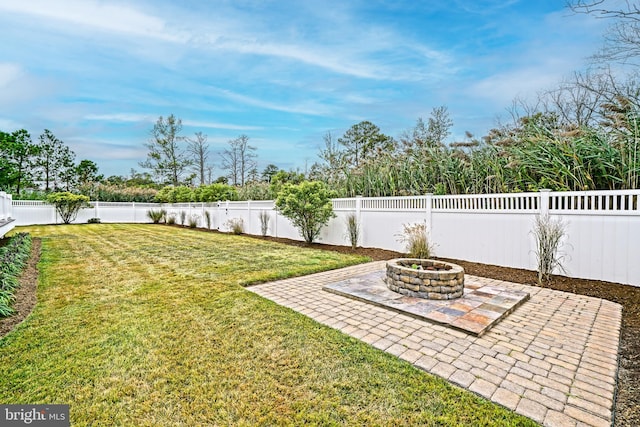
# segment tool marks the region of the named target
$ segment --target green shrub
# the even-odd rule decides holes
[[[161,203],[175,203],[198,202],[217,202],[223,200],[237,200],[238,196],[235,188],[226,184],[218,183],[204,185],[196,188],[192,188],[185,186],[167,186],[161,189],[157,194],[155,200]]]
[[[26,233],[19,233],[10,238],[8,244],[0,248],[0,318],[10,316],[13,312],[11,305],[15,298],[14,292],[19,287],[19,278],[30,256],[32,240],[30,235]]]
[[[174,225],[176,222],[176,216],[174,213],[170,213],[172,214],[167,215],[166,219],[166,223],[169,225]]]
[[[283,215],[291,220],[294,226],[299,229],[302,236],[307,243],[313,242],[319,235],[322,227],[328,224],[329,220],[335,216],[331,201],[333,194],[324,183],[317,181],[306,181],[299,184],[286,183],[280,190],[275,202],[277,210]]]
[[[242,186],[237,189],[237,194],[238,200],[270,200],[272,196],[269,183],[253,181]],[[232,199],[219,199],[222,200],[234,200]]]
[[[54,205],[56,210],[65,224],[68,224],[75,220],[80,209],[86,207],[90,207],[89,202],[89,197],[82,195],[73,194],[69,192],[56,192],[48,195],[46,201],[50,204]]]
[[[156,210],[150,209],[152,210],[147,211],[147,216],[151,219],[154,224],[157,224],[166,219],[165,218],[167,213],[165,209],[160,209]]]
[[[20,192],[20,194],[13,194],[13,200],[34,200],[39,201],[46,200],[47,193],[43,191],[37,190],[25,190]]]
[[[92,197],[93,199],[108,202],[138,202],[149,203],[154,202],[158,192],[159,191],[153,188],[141,187],[127,187],[115,185],[100,184],[95,188],[91,188],[81,189],[81,193]]]
[[[97,224],[101,223],[101,222],[100,218],[91,218],[87,221],[89,225],[90,224]]]
[[[187,215],[186,211],[181,211],[179,215],[180,217],[180,223],[183,227],[185,225],[186,219],[186,215]]]
[[[229,200],[231,201],[238,200],[238,195],[236,189],[230,185],[219,183],[213,183],[208,185],[203,185],[193,190],[194,191],[195,201],[208,203]]]
[[[403,224],[403,233],[399,236],[398,241],[406,244],[407,253],[412,258],[428,259],[434,256],[433,251],[433,245],[428,241],[427,228],[425,223],[417,223],[412,225]]]
[[[188,220],[188,224],[190,228],[195,228],[198,226],[199,218],[201,218],[197,215],[194,214],[190,215]]]

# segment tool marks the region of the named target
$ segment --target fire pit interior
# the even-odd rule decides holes
[[[407,296],[438,300],[447,300],[462,297],[464,290],[464,269],[458,265],[441,261],[425,259],[402,258],[387,261],[385,283],[390,290]]]

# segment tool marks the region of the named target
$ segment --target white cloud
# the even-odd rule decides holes
[[[302,104],[292,105],[287,104],[285,105],[262,100],[233,92],[229,90],[212,87],[207,88],[220,96],[238,103],[260,108],[270,110],[280,111],[297,114],[315,115],[319,116],[331,114],[330,108],[327,106],[311,102]]]
[[[527,99],[535,95],[539,91],[552,86],[560,81],[562,74],[551,73],[543,67],[532,67],[530,68],[519,68],[507,72],[496,74],[481,80],[472,85],[469,90],[471,94],[478,98],[490,100],[494,105],[505,107],[509,105],[514,98],[519,97]]]
[[[59,21],[76,26],[87,27],[92,29],[128,35],[136,35],[176,42],[184,42],[186,39],[185,35],[169,29],[163,19],[142,12],[134,8],[121,4],[115,4],[102,1],[90,0],[66,0],[62,6],[59,2],[47,0],[34,0],[28,1],[0,0],[0,10],[4,13],[15,13],[38,16],[48,21]]]
[[[263,129],[263,127],[257,126],[239,125],[235,124],[214,122],[205,121],[183,120],[183,125],[193,127],[199,127],[215,129],[236,130],[248,130],[258,130]]]
[[[158,117],[146,114],[128,113],[113,113],[111,114],[91,114],[83,116],[85,120],[98,121],[132,123],[141,122],[156,123]],[[239,130],[258,130],[264,128],[257,126],[239,125],[231,123],[224,123],[207,121],[189,120],[181,120],[184,126],[209,128],[214,129]]]
[[[465,12],[473,14],[485,15],[497,13],[501,10],[506,9],[519,2],[519,0],[475,0],[471,2],[467,0],[454,0],[455,7],[465,11]]]
[[[246,54],[251,54],[280,57],[297,61],[329,70],[338,73],[357,77],[375,79],[388,78],[392,77],[386,69],[382,73],[379,65],[355,61],[353,58],[348,58],[338,55],[334,52],[330,52],[324,51],[316,46],[300,46],[283,43],[279,44],[246,40],[236,39],[234,40],[222,40],[212,44],[212,47],[222,49],[231,50],[235,52]]]
[[[141,145],[135,146],[118,144],[100,139],[87,138],[81,137],[66,137],[64,140],[76,154],[79,159],[87,158],[94,160],[127,160],[134,159],[138,160],[146,157],[148,150]]]
[[[88,120],[97,121],[124,122],[152,122],[156,120],[153,116],[149,115],[134,113],[116,113],[112,114],[90,114],[85,116],[84,119]]]
[[[429,78],[440,72],[450,73],[451,69],[444,66],[449,62],[446,54],[426,46],[415,40],[403,39],[397,31],[367,23],[360,22],[358,16],[343,16],[334,22],[328,22],[326,28],[311,36],[305,35],[292,39],[293,35],[280,28],[253,29],[253,16],[244,16],[236,9],[225,9],[223,19],[216,16],[208,20],[181,8],[176,16],[158,9],[158,15],[151,14],[129,5],[96,0],[66,0],[63,7],[49,0],[34,0],[28,1],[0,0],[0,14],[20,14],[41,19],[40,26],[55,25],[69,33],[81,33],[94,36],[96,31],[135,37],[130,45],[121,46],[125,49],[132,49],[141,38],[183,44],[195,49],[209,52],[217,50],[243,55],[256,55],[290,60],[344,75],[367,79],[397,81],[423,79],[426,69],[430,69]],[[391,64],[378,58],[389,56],[389,50],[417,60],[414,66]],[[137,53],[164,62],[171,60],[164,55],[158,54],[163,49],[145,49]],[[189,28],[185,28],[183,22],[190,22]]]
[[[14,81],[20,76],[21,72],[21,68],[19,65],[10,63],[0,63],[0,87],[7,86]]]

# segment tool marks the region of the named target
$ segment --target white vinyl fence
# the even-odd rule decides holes
[[[3,238],[6,233],[7,233],[15,227],[16,223],[13,218],[12,209],[12,195],[4,192],[0,192],[0,238]]]
[[[531,270],[536,270],[535,242],[532,231],[537,215],[546,214],[565,223],[566,233],[561,250],[565,257],[564,264],[567,276],[601,280],[640,286],[640,190],[571,192],[551,192],[545,190],[533,193],[444,196],[431,195],[400,197],[333,199],[335,216],[321,232],[320,243],[349,245],[346,221],[348,215],[355,214],[360,228],[359,246],[404,251],[404,247],[398,240],[405,224],[426,223],[437,256]],[[83,223],[96,216],[103,222],[150,222],[146,214],[149,209],[164,208],[181,223],[181,212],[187,225],[190,218],[197,220],[199,227],[207,227],[205,218],[208,211],[211,229],[229,231],[229,221],[242,219],[247,234],[261,235],[260,211],[269,214],[268,235],[301,240],[298,230],[274,209],[273,201],[244,201],[238,202],[166,204],[93,202],[92,207],[81,211],[76,222]],[[13,212],[17,225],[60,223],[53,207],[42,202],[26,201],[13,201]]]

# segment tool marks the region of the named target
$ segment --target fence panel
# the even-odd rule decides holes
[[[566,234],[561,249],[565,256],[565,265],[569,276],[617,282],[640,286],[640,263],[636,262],[636,254],[640,252],[640,190],[572,192],[551,192],[544,190],[535,193],[473,195],[389,197],[337,199],[332,201],[336,216],[322,229],[319,241],[326,244],[349,245],[346,222],[348,215],[356,215],[360,228],[359,246],[380,248],[404,252],[405,246],[399,240],[405,224],[426,223],[437,256],[532,270],[536,270],[535,242],[532,233],[536,217],[543,214],[562,219],[566,226]],[[81,211],[76,222],[86,222],[89,218],[98,217],[103,222],[150,222],[146,215],[147,210],[163,208],[178,219],[183,211],[187,221],[190,216],[198,217],[198,227],[206,227],[205,212],[209,213],[211,228],[229,232],[228,221],[233,218],[242,219],[246,234],[261,234],[260,212],[267,212],[269,216],[268,235],[293,239],[302,240],[300,233],[287,219],[274,210],[273,201],[165,204],[144,204],[94,202],[91,208]],[[13,201],[13,215],[16,225],[49,224],[60,222],[52,206],[36,201]]]
[[[432,240],[435,247],[435,252],[438,256],[517,268],[535,269],[534,241],[531,232],[535,218],[534,214],[518,214],[495,212],[457,212],[453,213],[441,212],[434,212],[432,222]]]
[[[13,214],[12,195],[4,192],[0,192],[0,238],[3,238],[5,234],[12,230],[16,225]]]

